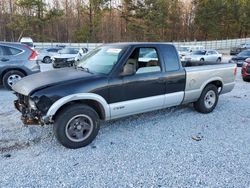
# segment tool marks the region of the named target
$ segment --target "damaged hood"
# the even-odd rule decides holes
[[[51,86],[55,84],[62,83],[66,81],[70,81],[72,80],[88,78],[94,76],[92,74],[85,72],[81,70],[77,70],[73,68],[63,68],[61,69],[53,70],[39,73],[28,76],[23,78],[14,85],[13,85],[12,89],[16,92],[21,94],[27,96],[34,91],[43,88]]]

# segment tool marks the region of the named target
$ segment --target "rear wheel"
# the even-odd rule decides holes
[[[211,84],[208,84],[204,89],[199,99],[194,104],[194,106],[195,110],[201,113],[209,113],[213,111],[216,106],[218,102],[219,95],[218,94],[218,89],[215,85]]]
[[[216,62],[219,63],[221,63],[221,58],[218,58]]]
[[[12,86],[18,81],[25,76],[23,73],[17,70],[13,70],[11,71],[10,71],[4,74],[3,79],[2,81],[5,88],[9,90],[11,90]]]
[[[48,56],[46,56],[45,58],[44,56],[43,63],[48,64],[52,62],[51,58]]]
[[[57,139],[62,145],[68,148],[75,149],[87,146],[89,144],[94,140],[98,133],[100,126],[99,116],[98,115],[95,110],[90,107],[86,105],[74,105],[67,108],[58,114],[55,119],[54,128],[54,132]]]
[[[200,60],[200,62],[204,63],[202,62],[206,61],[202,58]]]

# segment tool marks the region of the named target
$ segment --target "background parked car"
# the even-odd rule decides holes
[[[250,58],[247,58],[243,64],[242,67],[241,74],[242,72],[242,77],[244,81],[250,81]]]
[[[230,59],[232,60],[229,60],[229,63],[236,63],[238,67],[241,67],[243,63],[244,63],[247,58],[250,58],[250,50],[246,50],[241,52],[235,56]]]
[[[35,49],[33,41],[33,39],[29,37],[22,37],[20,41],[21,44],[24,44],[28,46],[32,49],[34,50]]]
[[[45,48],[38,51],[38,61],[40,61],[47,64],[52,62],[51,57],[55,56],[56,55],[57,55],[59,50],[63,50],[62,49],[61,47],[54,47],[52,48]]]
[[[243,51],[247,49],[250,49],[250,43],[244,43],[239,46],[240,47],[232,48],[230,51],[230,55],[236,55]]]
[[[82,59],[84,55],[87,51],[84,47],[84,49],[80,48],[65,48],[61,50],[60,50],[57,55],[56,55],[51,58],[52,60],[53,67],[56,68],[69,67],[74,65],[75,61],[78,61]]]
[[[158,56],[155,50],[154,49],[152,50],[147,50],[149,51],[145,54],[144,54],[142,49],[142,54],[140,54],[139,61],[140,62],[148,62],[152,60],[158,60]]]
[[[186,56],[185,61],[190,62],[216,62],[220,63],[222,59],[222,54],[219,53],[215,50],[199,50],[192,52],[190,55]]]
[[[177,48],[180,58],[181,61],[184,61],[186,56],[190,55],[193,51],[202,50],[206,49],[202,46],[191,45],[189,46],[181,46]]]
[[[5,88],[10,89],[11,89],[12,85],[14,84],[23,77],[34,73],[40,72],[40,67],[37,61],[37,53],[29,47],[25,45],[18,43],[5,43],[1,42],[0,45],[0,83],[4,85]]]

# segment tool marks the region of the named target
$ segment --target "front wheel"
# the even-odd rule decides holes
[[[194,106],[195,110],[201,113],[209,113],[213,111],[216,106],[218,102],[219,95],[218,94],[218,88],[214,85],[210,84],[206,86],[202,92],[202,93],[199,99],[194,104]]]
[[[62,145],[66,147],[71,149],[75,149],[87,146],[88,145],[94,140],[98,133],[100,126],[99,116],[98,115],[95,110],[90,107],[86,105],[82,104],[83,105],[74,105],[69,107],[65,109],[56,116],[54,126],[54,132],[57,139]]]

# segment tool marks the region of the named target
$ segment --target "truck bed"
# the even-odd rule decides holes
[[[237,67],[236,64],[222,63],[204,63],[201,65],[196,65],[184,67],[186,71],[186,83],[185,92],[184,103],[187,103],[196,101],[199,97],[202,91],[207,84],[212,82],[214,81],[218,82],[215,84],[221,85],[221,89],[220,87],[219,92],[221,94],[229,92],[232,90],[235,84],[234,75]]]

